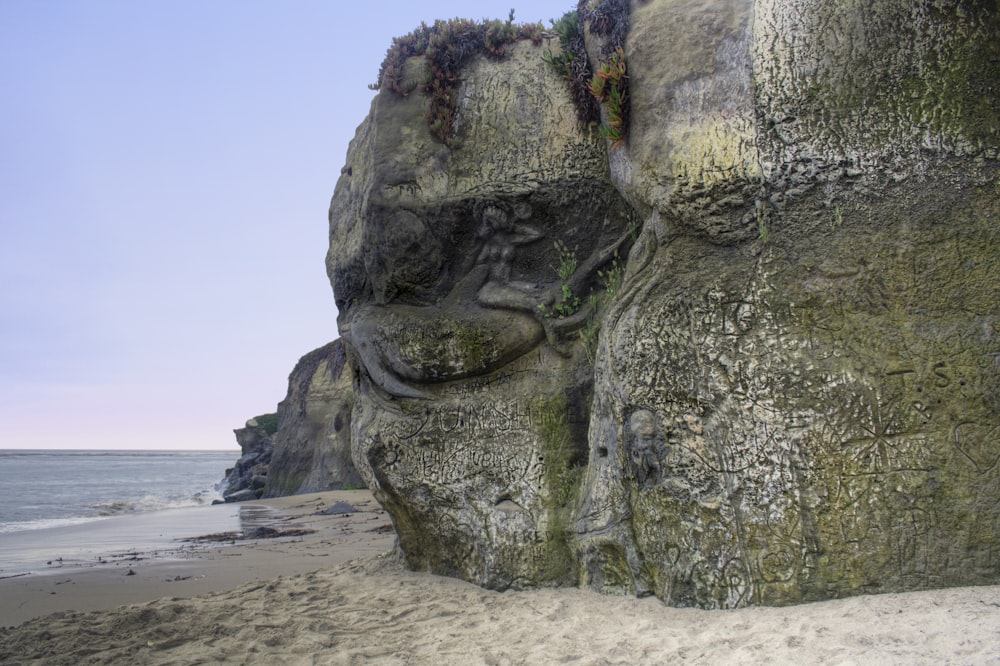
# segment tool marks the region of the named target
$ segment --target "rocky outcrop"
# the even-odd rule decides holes
[[[673,604],[712,607],[786,603],[854,594],[998,580],[1000,563],[984,545],[1000,539],[997,376],[993,362],[1000,305],[997,166],[997,13],[963,3],[939,4],[883,1],[854,7],[794,1],[692,3],[642,3],[635,8],[627,49],[635,121],[628,145],[613,157],[617,184],[647,214],[622,296],[607,315],[597,363],[586,496],[577,522],[588,578],[600,586],[654,594]]]
[[[471,56],[461,69],[451,147],[432,138],[426,122],[427,96],[381,91],[357,133],[331,203],[328,266],[355,384],[351,447],[362,476],[392,516],[409,565],[495,587],[571,583],[706,608],[792,603],[854,594],[1000,581],[1000,381],[997,366],[1000,314],[1000,17],[990,3],[881,0],[861,4],[787,0],[607,0],[580,4],[582,32],[594,68],[621,53],[627,66],[627,134],[613,150],[590,128],[581,129],[564,78],[546,64],[559,45],[518,42],[505,59]],[[425,80],[425,60],[409,59],[406,80]],[[613,126],[620,114],[605,102],[603,120]]]
[[[363,487],[363,481],[351,459],[351,414],[353,403],[352,374],[345,371],[346,357],[343,342],[338,339],[303,356],[290,374],[287,394],[274,413],[251,419],[244,428],[234,431],[243,454],[234,467],[226,472],[223,495],[226,502]]]
[[[275,431],[276,421],[274,413],[249,419],[244,428],[233,430],[241,450],[241,456],[233,468],[226,470],[226,476],[222,483],[223,497],[226,502],[237,502],[255,499],[261,497],[267,484],[269,465],[272,457],[273,447],[272,437]]]
[[[581,133],[562,81],[541,58],[541,48],[521,42],[502,63],[477,58],[467,65],[456,127],[458,145],[451,150],[430,136],[425,119],[427,100],[423,95],[379,95],[354,141],[332,205],[331,246],[328,265],[338,304],[340,329],[359,375],[353,418],[354,460],[381,503],[392,512],[403,551],[412,566],[459,576],[497,587],[568,581],[564,510],[569,494],[561,473],[583,462],[592,390],[592,368],[581,336],[594,321],[596,307],[586,296],[630,241],[630,215],[608,178],[605,146],[595,133]],[[410,61],[413,76],[420,75],[421,60]]]
[[[302,357],[289,376],[288,393],[277,409],[278,428],[273,437],[273,449],[264,496],[273,497],[338,489],[363,487],[363,481],[352,463],[350,446],[351,414],[353,402],[352,377],[345,369],[346,357],[342,341],[338,339]]]

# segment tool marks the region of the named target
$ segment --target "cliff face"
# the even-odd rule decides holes
[[[1000,310],[1000,51],[1000,15],[985,3],[878,0],[863,5],[802,0],[610,0],[581,4],[582,33],[595,70],[620,44],[627,66],[628,134],[613,151],[590,129],[580,129],[565,81],[542,60],[543,47],[520,41],[504,61],[474,57],[461,70],[453,148],[430,138],[425,95],[380,92],[352,145],[331,206],[330,272],[356,387],[351,437],[355,463],[394,521],[409,565],[495,587],[579,582],[606,591],[656,595],[668,603],[709,608],[791,603],[851,594],[1000,581],[1000,381],[996,364]],[[415,57],[406,64],[417,81],[425,62]]]
[[[303,356],[290,374],[287,396],[277,407],[278,428],[273,437],[274,446],[264,496],[273,497],[363,486],[363,482],[351,459],[350,437],[353,396],[351,375],[346,369],[346,356],[342,340],[336,340]]]
[[[363,481],[351,460],[351,414],[353,403],[352,374],[347,370],[345,349],[342,340],[336,340],[303,356],[289,375],[288,389],[285,399],[278,405],[276,414],[266,415],[271,421],[268,431],[257,422],[263,417],[249,420],[246,427],[235,431],[243,453],[235,467],[227,471],[225,501],[241,501],[363,486]]]
[[[654,593],[671,603],[707,607],[786,603],[856,593],[997,580],[1000,564],[984,545],[998,540],[998,381],[993,362],[1000,301],[998,248],[996,11],[883,1],[850,8],[823,2],[715,3],[645,3],[637,6],[627,44],[635,120],[628,145],[612,157],[617,183],[648,214],[623,293],[606,318],[596,368],[587,492],[578,523],[589,578],[607,586]],[[951,79],[951,97],[942,96],[942,80]]]

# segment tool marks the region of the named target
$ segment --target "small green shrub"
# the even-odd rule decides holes
[[[520,36],[520,30],[513,24],[514,16],[514,10],[512,9],[506,22],[495,19],[483,22],[483,42],[486,52],[493,57],[502,58],[506,56],[510,47]]]
[[[611,264],[606,271],[599,270],[598,275],[605,290],[606,295],[604,300],[609,301],[615,297],[620,289],[624,279],[624,267],[616,254]]]
[[[553,307],[559,317],[567,317],[573,314],[579,310],[581,303],[580,298],[574,295],[567,284],[561,284],[561,300]]]
[[[560,46],[560,52],[554,55],[551,49],[546,49],[543,54],[543,60],[551,66],[562,76],[569,79],[571,75],[571,69],[570,64],[577,55],[571,47],[572,42],[579,37],[578,20],[578,14],[575,10],[567,13],[558,20],[552,20],[552,30],[558,38]]]
[[[565,244],[558,240],[554,244],[560,263],[554,269],[557,275],[562,281],[559,300],[550,308],[544,304],[540,304],[539,308],[545,317],[557,317],[561,318],[570,316],[578,311],[581,305],[581,299],[574,294],[567,283],[576,270],[578,262],[575,252],[568,249]]]
[[[254,417],[253,419],[257,424],[257,426],[264,430],[268,435],[272,435],[276,433],[278,429],[278,418],[276,413],[269,413]]]
[[[530,41],[536,46],[539,46],[542,42],[544,30],[544,26],[540,23],[528,24],[523,24],[521,27],[521,37]]]

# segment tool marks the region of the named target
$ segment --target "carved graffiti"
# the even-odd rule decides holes
[[[827,270],[837,259],[826,260],[815,278],[801,278],[802,270],[786,263],[794,283],[776,281],[766,268],[748,282],[714,285],[695,295],[662,281],[644,286],[642,306],[619,335],[612,364],[614,376],[628,379],[620,460],[634,523],[682,510],[690,521],[660,531],[726,529],[740,536],[737,552],[723,539],[693,541],[686,546],[706,556],[698,563],[670,562],[651,534],[638,539],[644,558],[679,581],[698,579],[700,603],[711,605],[844,593],[863,585],[929,585],[961,560],[984,577],[996,561],[967,553],[999,523],[988,489],[1000,487],[1000,354],[995,351],[995,315],[970,320],[929,310],[926,279],[910,280],[874,266],[879,260],[839,261],[851,270]],[[982,504],[989,518],[971,525],[962,508]],[[743,562],[736,577],[727,575],[732,560]]]
[[[387,472],[412,483],[435,484],[447,491],[448,486],[468,483],[470,479],[483,478],[496,485],[506,487],[537,486],[544,470],[537,454],[538,447],[537,438],[532,431],[533,417],[531,410],[516,401],[465,404],[429,408],[416,417],[398,419],[382,428],[382,435],[371,434],[365,448],[372,449],[375,437],[381,437],[385,452],[383,463]]]

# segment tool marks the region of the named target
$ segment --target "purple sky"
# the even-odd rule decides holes
[[[328,204],[350,140],[375,94],[368,90],[391,39],[435,18],[505,18],[513,4],[518,22],[555,19],[576,6],[574,1],[391,2],[207,0],[2,0],[0,10],[0,448],[237,449],[232,430],[256,414],[273,411],[286,392],[287,375],[301,355],[337,337],[335,305],[324,268]]]

